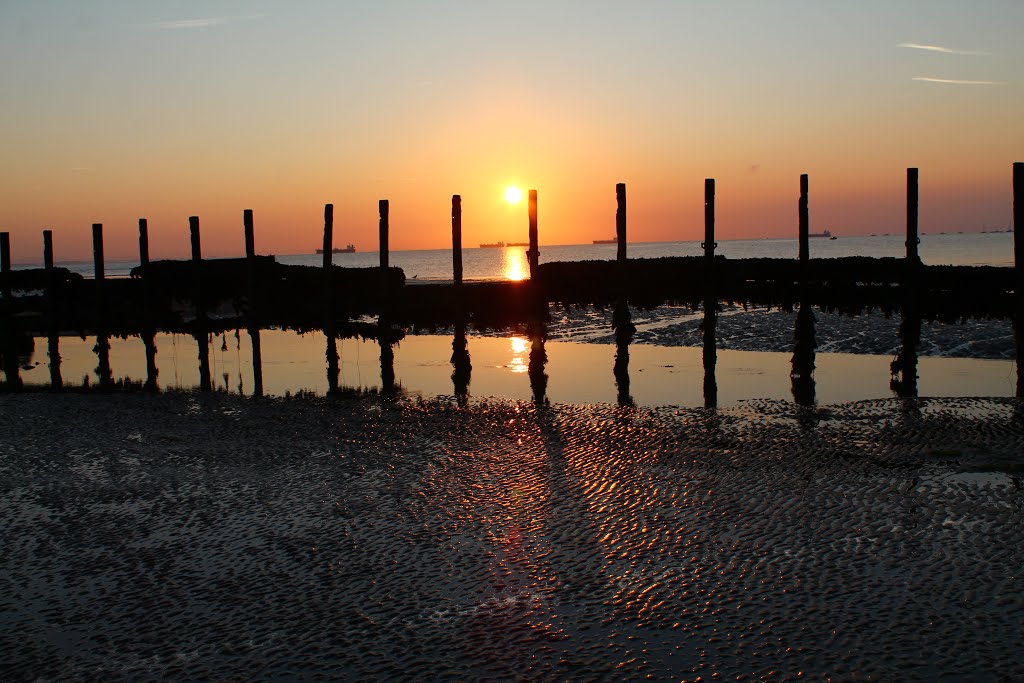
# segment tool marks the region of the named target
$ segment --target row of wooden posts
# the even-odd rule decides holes
[[[1018,283],[1024,286],[1024,214],[1024,163],[1016,161],[1013,165],[1013,195],[1014,251]],[[912,262],[919,263],[918,208],[919,173],[917,168],[907,168],[906,239],[906,258]],[[798,259],[802,262],[809,260],[809,183],[807,173],[800,176],[800,195],[798,209]],[[456,284],[463,283],[462,252],[462,216],[461,195],[453,195],[452,200],[452,224],[453,279]],[[715,238],[715,179],[705,179],[705,235],[702,247],[706,259],[712,259],[717,245]],[[620,182],[616,187],[616,221],[617,261],[623,263],[627,257],[626,186]],[[537,205],[537,190],[529,190],[529,249],[527,253],[531,278],[536,277],[539,260]],[[379,203],[379,240],[380,268],[389,268],[389,200],[383,198]],[[11,249],[9,232],[0,232],[0,271],[3,275],[3,296],[9,299],[10,289],[8,274],[11,270]],[[331,268],[333,251],[333,204],[326,204],[324,213],[323,268]],[[94,271],[96,280],[104,280],[104,251],[102,223],[92,225]],[[245,209],[243,216],[246,258],[252,258],[256,255],[252,209]],[[199,262],[202,258],[198,216],[189,217],[192,261]],[[145,266],[149,263],[148,220],[142,217],[139,221],[139,245],[140,265]],[[44,266],[48,271],[54,267],[54,251],[52,230],[43,230]]]

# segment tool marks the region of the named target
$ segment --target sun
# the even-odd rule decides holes
[[[523,194],[521,190],[517,187],[512,186],[506,189],[505,194],[505,200],[511,204],[513,204],[520,202]]]

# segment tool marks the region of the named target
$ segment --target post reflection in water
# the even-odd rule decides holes
[[[703,334],[703,362],[704,372],[703,391],[706,408],[717,409],[718,397],[718,390],[716,378],[717,351],[716,342],[717,306],[717,299],[707,298],[704,301],[704,317],[700,326]]]
[[[258,397],[263,396],[263,380],[262,357],[260,331],[258,327],[248,327],[248,334],[250,338],[252,353],[252,362],[254,385],[253,396]]]
[[[101,389],[110,389],[114,384],[110,362],[110,343],[108,335],[102,333],[97,335],[94,350],[97,356],[97,365],[95,372],[98,379],[98,384]]]
[[[199,389],[203,392],[208,392],[212,390],[212,385],[209,356],[209,345],[210,341],[207,333],[201,330],[192,334],[198,347],[199,371]]]
[[[146,358],[146,379],[144,387],[149,391],[159,391],[158,378],[158,370],[156,360],[157,349],[156,345],[155,332],[151,330],[140,335],[142,341],[144,345]]]
[[[619,300],[613,313],[613,326],[615,334],[616,346],[615,361],[613,371],[616,383],[618,405],[622,407],[632,407],[636,405],[630,393],[629,360],[629,347],[636,329],[631,320],[631,315],[626,300]]]
[[[339,389],[339,381],[340,369],[336,338],[332,330],[325,330],[326,346],[326,350],[325,354],[327,365],[327,372],[328,394],[332,395],[337,393]]]
[[[53,390],[59,390],[63,388],[63,379],[61,373],[61,358],[59,348],[59,334],[52,330],[48,336],[48,356],[50,380],[50,388]]]
[[[548,400],[546,395],[548,378],[545,368],[548,359],[545,348],[546,334],[546,326],[542,324],[534,324],[529,332],[530,347],[528,373],[534,400],[537,405],[547,404]]]
[[[921,333],[921,319],[912,303],[907,303],[902,307],[899,334],[901,341],[901,349],[891,364],[891,376],[890,387],[900,398],[916,398],[918,394],[918,349]]]
[[[472,369],[466,334],[466,325],[462,322],[455,325],[455,333],[452,343],[452,353],[450,361],[453,367],[453,371],[451,377],[456,397],[463,401],[467,398]]]
[[[803,406],[814,406],[816,397],[816,386],[814,375],[817,347],[815,329],[816,320],[813,312],[813,308],[809,302],[805,301],[800,304],[794,327],[794,350],[791,362],[791,370],[790,374],[793,398],[796,403]]]
[[[382,322],[378,326],[378,341],[380,348],[380,358],[382,393],[384,396],[391,397],[397,394],[397,390],[394,366],[394,343],[389,326]]]

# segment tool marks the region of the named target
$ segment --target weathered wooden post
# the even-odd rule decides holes
[[[260,331],[258,323],[255,263],[256,252],[255,245],[253,209],[244,209],[243,214],[243,224],[247,265],[247,288],[249,299],[248,326],[247,332],[250,338],[252,350],[253,378],[254,382],[253,395],[259,397],[263,395],[262,361]]]
[[[0,280],[2,280],[2,292],[5,306],[9,304],[12,297],[11,270],[11,257],[10,236],[8,232],[0,232]]]
[[[703,295],[704,315],[701,325],[703,339],[702,358],[704,373],[703,390],[706,408],[717,408],[717,382],[716,378],[717,350],[716,330],[717,322],[717,294],[715,290],[714,253],[717,246],[715,239],[715,179],[706,178],[704,190],[705,228],[705,239],[701,246],[704,251],[704,272]]]
[[[713,262],[714,256],[714,251],[718,245],[715,239],[715,179],[709,178],[705,180],[704,202],[705,216],[705,239],[701,246],[704,251],[705,263],[707,265]],[[706,277],[710,276],[710,273],[706,273]]]
[[[528,193],[529,248],[527,254],[531,281],[535,281],[539,270],[539,245],[538,222],[538,195],[536,190],[530,189]]]
[[[101,389],[108,389],[112,386],[113,380],[109,360],[109,339],[106,331],[104,290],[105,272],[103,233],[102,224],[97,223],[92,225],[94,261],[94,277],[96,284],[96,314],[97,336],[95,350],[98,360],[96,371]]]
[[[1017,397],[1024,397],[1024,367],[1021,362],[1024,358],[1024,162],[1014,162],[1013,167],[1012,183],[1013,187],[1013,216],[1015,271],[1015,289],[1016,311],[1014,325],[1017,344],[1017,380],[1016,393]]]
[[[191,249],[194,279],[194,303],[196,311],[196,331],[195,336],[199,352],[200,372],[200,391],[207,392],[212,391],[212,385],[209,361],[209,344],[207,332],[205,304],[203,294],[200,226],[198,216],[190,216],[189,220]]]
[[[624,183],[618,183],[616,186],[616,200],[617,204],[616,217],[617,259],[617,263],[621,265],[625,264],[627,256],[627,219],[626,196],[626,187]]]
[[[909,263],[915,264],[920,262],[918,246],[920,242],[918,227],[918,194],[919,168],[907,168],[907,205],[906,248],[906,258]]]
[[[452,200],[452,238],[453,260],[453,277],[455,285],[461,285],[463,281],[462,246],[462,218],[461,195],[453,195]]]
[[[52,230],[46,229],[43,233],[43,256],[47,287],[46,301],[48,324],[48,353],[51,389],[58,390],[63,387],[60,366],[61,360],[59,353],[59,327],[57,319],[57,298],[56,277],[54,267],[54,254]]]
[[[799,220],[799,260],[806,263],[809,259],[809,200],[808,196],[809,192],[809,187],[808,174],[801,174],[800,179]]]
[[[103,233],[102,224],[97,223],[92,225],[93,246],[94,260],[94,275],[97,285],[97,296],[101,298],[101,290],[105,272],[104,269],[104,254]]]
[[[389,200],[385,199],[381,199],[378,203],[379,207],[379,245],[380,267],[383,271],[389,268]]]
[[[157,381],[158,373],[156,358],[155,330],[152,324],[153,315],[151,297],[150,276],[148,269],[150,261],[148,231],[148,219],[139,217],[138,221],[139,235],[139,257],[142,274],[142,292],[143,310],[142,314],[143,328],[140,335],[145,347],[147,372],[145,386],[146,390],[155,391],[158,387]]]
[[[322,253],[323,257],[323,268],[328,271],[332,265],[333,251],[333,204],[326,204],[324,211],[324,228]]]

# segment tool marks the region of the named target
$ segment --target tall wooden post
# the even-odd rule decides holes
[[[0,232],[0,280],[2,280],[2,291],[5,305],[10,303],[12,296],[11,273],[11,257],[10,236],[8,232]]]
[[[616,186],[616,200],[617,204],[616,217],[617,261],[620,264],[624,264],[627,257],[627,220],[626,197],[626,187],[624,183],[618,183]]]
[[[260,331],[257,320],[257,304],[255,262],[256,253],[255,244],[253,209],[244,209],[243,214],[243,223],[247,268],[247,288],[249,300],[248,325],[247,331],[249,335],[252,349],[253,380],[254,382],[253,395],[259,397],[263,395],[262,361]]]
[[[800,179],[799,220],[799,261],[804,262],[809,261],[809,204],[808,191],[809,187],[808,174],[801,174]]]
[[[94,275],[99,290],[99,284],[104,280],[104,252],[102,224],[92,224],[94,264]]]
[[[209,361],[209,345],[207,336],[205,306],[202,285],[202,264],[199,216],[190,216],[189,220],[191,249],[195,288],[194,301],[196,312],[196,321],[197,327],[195,335],[199,353],[200,371],[200,391],[207,392],[212,390]]]
[[[389,200],[385,199],[381,199],[378,203],[379,207],[379,245],[380,267],[383,270],[389,268]]]
[[[326,271],[331,268],[333,255],[333,204],[326,204],[324,211],[324,226],[322,256],[323,254],[323,267]]]
[[[141,218],[138,220],[139,230],[139,247],[140,265],[144,268],[149,265],[149,250],[148,227],[148,222],[146,218]]]
[[[1015,289],[1016,311],[1014,324],[1017,350],[1017,378],[1016,393],[1017,397],[1024,397],[1024,366],[1022,362],[1024,358],[1024,162],[1014,162],[1013,167],[1012,183],[1013,187],[1013,216],[1015,271]]]
[[[714,252],[717,245],[715,241],[715,180],[709,178],[705,180],[704,197],[705,221],[705,239],[701,246],[704,250],[705,262],[710,263],[714,257]]]
[[[529,248],[527,254],[531,281],[535,280],[539,269],[539,245],[538,222],[538,195],[536,190],[530,189],[528,193]]]
[[[48,324],[48,353],[51,389],[58,390],[63,386],[60,366],[61,362],[59,351],[59,329],[57,317],[57,292],[54,265],[54,251],[52,230],[43,230],[43,256],[47,287],[46,299]]]
[[[918,194],[919,168],[907,168],[907,210],[906,243],[906,260],[913,264],[920,262],[918,247],[920,242],[918,228]]]
[[[453,195],[452,200],[452,238],[453,260],[453,277],[455,285],[461,285],[463,281],[462,246],[462,218],[461,195]]]

